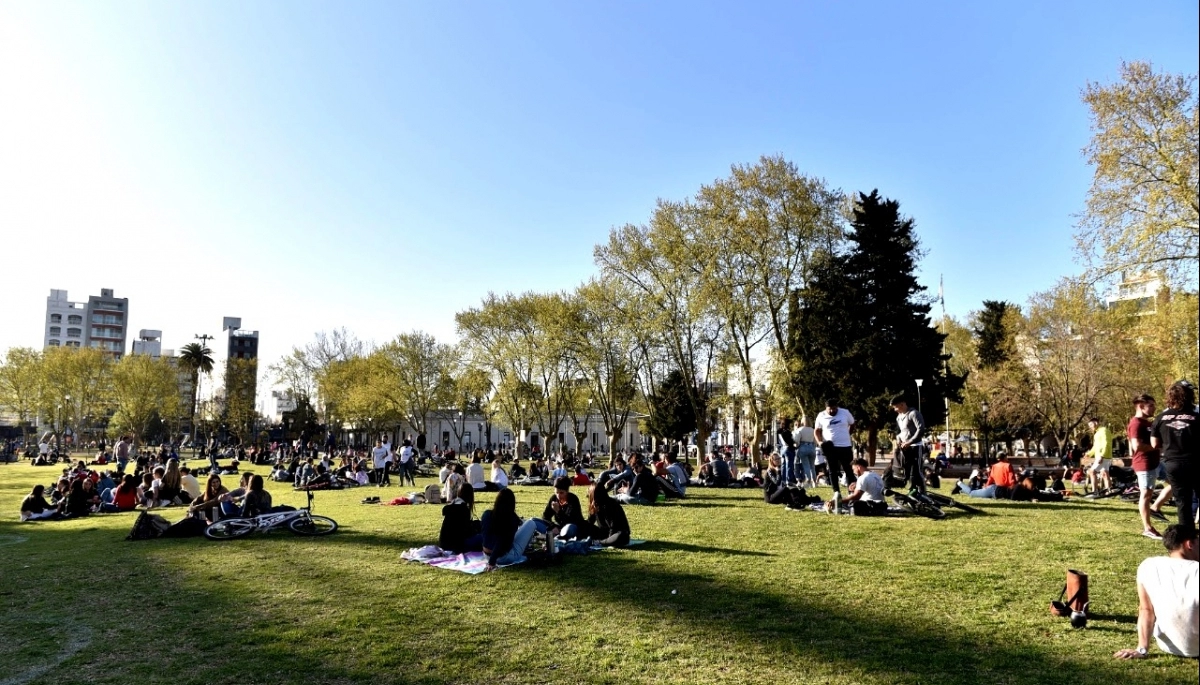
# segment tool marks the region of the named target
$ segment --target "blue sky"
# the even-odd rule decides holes
[[[0,2],[0,231],[9,247],[0,346],[39,345],[49,289],[64,288],[78,301],[106,286],[131,299],[131,327],[164,329],[165,346],[178,348],[198,333],[218,334],[222,315],[241,316],[246,327],[260,329],[268,362],[320,330],[343,326],[377,342],[415,328],[452,340],[454,312],[476,305],[487,291],[570,289],[593,273],[592,248],[616,225],[646,221],[657,197],[679,199],[763,154],[781,154],[847,192],[877,188],[913,217],[927,252],[920,277],[934,290],[944,273],[948,311],[961,318],[986,299],[1024,300],[1078,269],[1072,250],[1073,215],[1082,209],[1091,174],[1080,151],[1089,138],[1088,112],[1078,96],[1087,82],[1115,80],[1121,60],[1149,60],[1162,70],[1196,73],[1200,43],[1196,2],[844,2],[840,3],[564,2],[255,2]]]

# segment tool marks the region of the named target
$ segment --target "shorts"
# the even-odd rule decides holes
[[[1158,470],[1156,467],[1153,471],[1135,471],[1138,487],[1143,490],[1148,490],[1153,488],[1157,480]]]
[[[1109,472],[1112,463],[1112,459],[1096,459],[1088,470],[1094,473],[1105,472],[1105,473]]]

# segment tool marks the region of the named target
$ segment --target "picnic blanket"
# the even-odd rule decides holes
[[[436,568],[452,570],[474,575],[480,574],[486,571],[488,563],[487,555],[482,552],[469,552],[457,554],[443,550],[433,544],[419,548],[413,548],[405,551],[400,555],[405,560],[418,562]],[[629,542],[630,546],[644,544],[644,540],[634,539]],[[596,546],[590,548],[591,551],[600,551],[611,548]],[[505,567],[517,564],[500,566]]]

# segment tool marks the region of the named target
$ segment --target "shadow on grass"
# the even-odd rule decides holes
[[[722,548],[669,541],[649,540],[644,543],[627,548],[628,551],[661,552],[674,551],[721,554],[739,556],[751,556],[768,557],[776,555],[765,552]]]

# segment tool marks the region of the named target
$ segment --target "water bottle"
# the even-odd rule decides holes
[[[840,490],[835,490],[834,495],[834,507],[833,512],[835,515],[841,513],[840,509],[841,505],[841,495]]]

